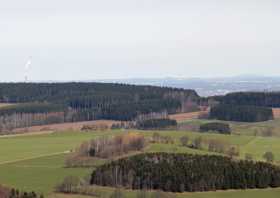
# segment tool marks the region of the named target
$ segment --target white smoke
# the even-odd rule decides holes
[[[32,61],[32,57],[29,57],[25,65],[25,69],[24,67],[25,71],[25,73],[24,76],[25,82],[29,81],[28,80],[28,72],[29,72]]]
[[[29,58],[25,65],[25,71],[28,71],[30,67],[31,63],[31,58]]]

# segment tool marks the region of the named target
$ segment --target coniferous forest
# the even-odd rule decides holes
[[[182,192],[209,191],[233,189],[263,188],[274,187],[280,187],[280,168],[270,164],[261,162],[243,161],[235,161],[227,157],[217,156],[181,154],[155,153],[150,153],[146,154],[142,154],[122,159],[103,165],[95,170],[92,175],[91,184],[95,184],[105,186],[122,186],[134,189],[159,189],[172,192]]]
[[[221,104],[223,105],[217,105],[211,108],[210,113],[210,118],[214,119],[230,121],[249,122],[258,122],[265,121],[273,119],[273,113],[271,108],[254,106],[249,106],[229,105],[225,105]]]
[[[184,108],[186,103],[197,104],[199,97],[194,90],[189,90],[170,88],[165,88],[150,86],[140,86],[120,84],[100,83],[0,83],[0,102],[5,103],[15,103],[16,105],[4,107],[0,109],[0,126],[5,129],[10,129],[18,127],[25,127],[33,125],[56,123],[67,122],[84,121],[99,119],[105,119],[120,120],[124,121],[136,119],[140,115],[149,114],[155,112],[159,112],[174,113],[188,110]]]
[[[230,93],[224,96],[213,97],[214,99],[218,101],[222,104],[236,105],[255,106],[274,107],[280,107],[280,92],[238,92],[234,93]]]

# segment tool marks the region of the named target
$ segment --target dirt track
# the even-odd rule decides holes
[[[172,119],[176,120],[178,122],[186,121],[187,120],[196,119],[202,114],[208,113],[208,111],[200,111],[196,112],[184,113],[169,115],[169,118]]]
[[[99,120],[95,121],[89,121],[70,123],[66,123],[54,124],[37,126],[33,126],[31,127],[14,129],[13,132],[16,133],[22,133],[46,131],[55,131],[74,130],[79,130],[85,125],[106,125],[109,127],[110,127],[115,123],[119,123],[118,121],[104,120]]]

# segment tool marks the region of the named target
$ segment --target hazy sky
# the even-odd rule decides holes
[[[280,0],[275,0],[0,0],[0,81],[24,81],[25,65],[31,55],[32,59],[28,74],[30,80],[91,80],[105,78],[160,77],[175,76],[181,77],[216,76],[230,76],[242,74],[273,75],[280,75]]]

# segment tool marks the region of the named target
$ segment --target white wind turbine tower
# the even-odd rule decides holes
[[[28,73],[30,68],[32,57],[29,57],[25,65],[24,71],[25,69],[24,76],[24,81],[27,82],[28,82]]]

